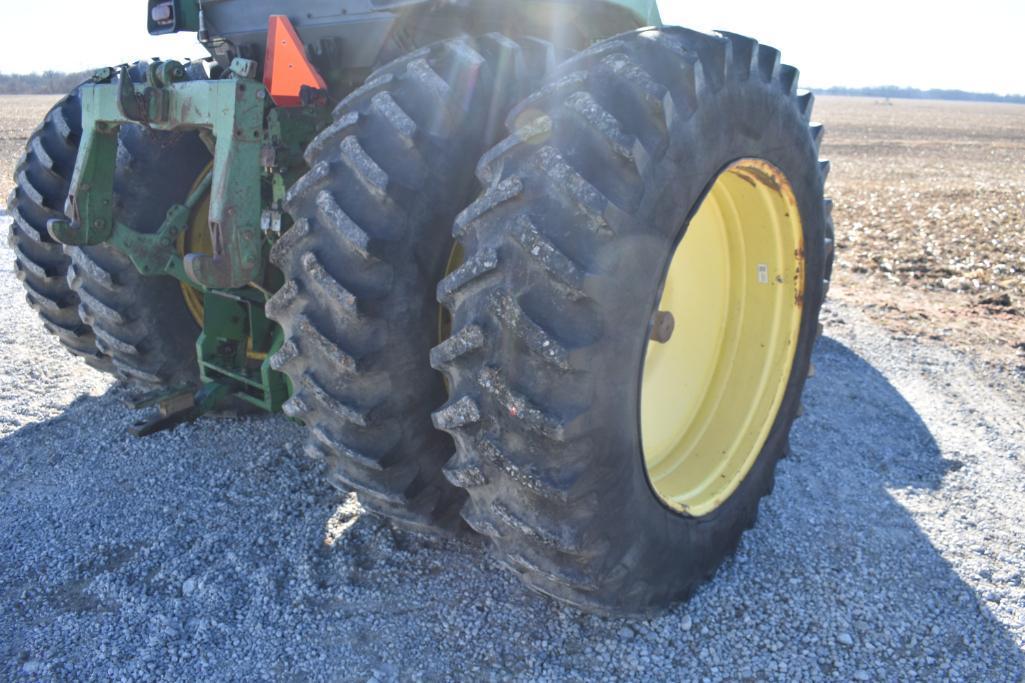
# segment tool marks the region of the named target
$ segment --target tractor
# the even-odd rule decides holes
[[[210,57],[200,61],[141,61],[102,68],[54,106],[28,141],[9,203],[15,270],[44,325],[72,353],[131,386],[133,407],[150,409],[133,429],[144,436],[217,411],[281,412],[305,426],[307,455],[323,460],[331,483],[357,492],[364,508],[416,533],[482,534],[499,562],[532,589],[592,613],[641,615],[667,608],[711,577],[755,519],[797,418],[833,262],[833,231],[812,93],[798,89],[798,70],[781,62],[780,51],[740,35],[664,26],[652,0],[147,0],[149,33],[194,32]]]

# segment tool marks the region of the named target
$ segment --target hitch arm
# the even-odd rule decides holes
[[[212,81],[166,82],[174,78],[174,68],[154,70],[147,84],[130,84],[126,68],[122,70],[118,84],[100,83],[82,86],[83,134],[66,210],[69,219],[53,219],[47,229],[56,240],[69,245],[94,245],[113,239],[131,255],[136,244],[146,259],[171,264],[177,256],[173,241],[154,242],[134,226],[115,225],[113,214],[113,190],[119,127],[126,124],[141,125],[160,131],[209,129],[215,140],[209,225],[213,254],[186,254],[183,265],[187,277],[202,287],[214,289],[240,288],[260,278],[263,270],[261,221],[262,179],[261,151],[264,143],[264,118],[269,99],[264,85],[252,79],[234,78]]]

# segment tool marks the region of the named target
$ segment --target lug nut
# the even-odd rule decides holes
[[[663,344],[668,342],[672,336],[675,326],[675,320],[673,315],[668,311],[656,311],[652,318],[650,339]]]

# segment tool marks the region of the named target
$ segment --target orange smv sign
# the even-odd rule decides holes
[[[322,90],[328,89],[324,80],[307,58],[304,46],[287,16],[273,14],[269,19],[268,37],[264,75],[264,82],[275,104],[280,107],[295,107],[301,104],[300,92],[303,86],[308,86]]]

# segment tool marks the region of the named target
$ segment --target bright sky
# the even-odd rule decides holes
[[[721,28],[749,35],[781,49],[785,60],[801,69],[803,85],[823,87],[833,85],[862,86],[890,84],[923,88],[953,88],[974,91],[1025,94],[1025,60],[1020,47],[1025,29],[1025,0],[774,0],[659,0],[665,22],[703,29]],[[6,29],[0,45],[0,72],[13,73],[48,70],[81,70],[155,56],[174,58],[202,55],[193,34],[150,38],[145,29],[145,0],[3,0],[0,6],[0,25]]]
[[[1025,0],[659,0],[664,22],[702,29],[722,29],[750,36],[780,49],[785,62],[800,68],[802,85],[819,87],[893,85],[923,88],[939,88],[1003,94],[1025,94],[1025,60],[1021,48],[1025,32]]]

